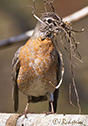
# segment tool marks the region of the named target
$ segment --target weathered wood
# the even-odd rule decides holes
[[[88,126],[88,115],[72,115],[74,114],[70,115],[56,114],[48,114],[50,115],[42,114],[27,114],[27,118],[24,117],[24,115],[20,116],[19,115],[21,114],[13,114],[9,113],[9,114],[4,113],[0,113],[0,126],[55,126],[53,125],[58,126]]]

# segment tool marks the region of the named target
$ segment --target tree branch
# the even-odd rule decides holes
[[[34,30],[29,30],[31,31],[28,31],[24,33],[17,36],[12,37],[8,39],[2,40],[0,42],[0,47],[4,47],[10,45],[23,41],[24,41],[31,37],[32,34]]]
[[[1,40],[0,43],[0,47],[5,47],[3,46],[11,45],[15,43],[17,43],[21,41],[24,41],[30,38],[34,30],[29,30],[31,31],[28,31],[24,33],[17,36],[15,36],[5,40]],[[88,16],[88,6],[86,7],[85,7],[82,9],[62,19],[69,22],[76,22],[85,17]]]
[[[70,22],[74,22],[78,21],[83,18],[87,16],[88,16],[88,6],[86,7],[85,7],[82,9],[64,18],[64,20]]]

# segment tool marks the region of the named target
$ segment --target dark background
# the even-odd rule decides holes
[[[0,0],[0,40],[9,38],[10,37],[18,35],[34,28],[36,24],[36,19],[33,17],[32,12],[32,0]],[[86,17],[75,23],[73,23],[73,28],[76,29],[80,29],[84,28],[85,30],[84,32],[76,35],[76,39],[80,42],[79,48],[78,49],[81,54],[83,62],[84,63],[81,63],[76,60],[74,62],[75,66],[74,70],[76,83],[80,99],[80,102],[83,114],[87,114],[88,112],[88,17]],[[19,47],[25,43],[26,42],[20,42],[20,43],[10,46],[8,46],[4,48],[0,48],[0,112],[14,112],[13,109],[11,87],[11,61],[15,52]],[[60,49],[63,55],[64,62],[65,66],[65,73],[63,83],[60,88],[60,94],[58,102],[58,109],[57,113],[78,113],[78,111],[71,106],[69,102],[68,88],[69,82],[69,59],[68,54],[63,48],[61,44],[60,45]],[[54,6],[57,14],[61,16],[62,17],[64,17],[88,5],[88,0],[54,0]],[[42,103],[31,104],[33,103],[30,104],[29,111],[40,113],[44,111],[48,111],[48,102],[40,102]],[[27,97],[20,93],[19,110],[18,112],[23,112],[27,101]],[[41,9],[43,12],[43,5],[42,0],[35,0],[36,2],[37,10],[37,14],[41,13]],[[73,90],[72,99],[75,104],[76,102],[75,96]]]

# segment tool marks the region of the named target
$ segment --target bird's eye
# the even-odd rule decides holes
[[[52,23],[52,20],[50,19],[47,20],[48,23]]]

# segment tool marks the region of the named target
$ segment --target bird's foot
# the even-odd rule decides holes
[[[54,111],[49,112],[45,112],[44,110],[43,114],[49,115],[50,114],[55,114]]]
[[[33,114],[35,112],[29,112],[28,110],[23,113],[23,114],[25,117],[26,118],[27,118],[27,114]]]

